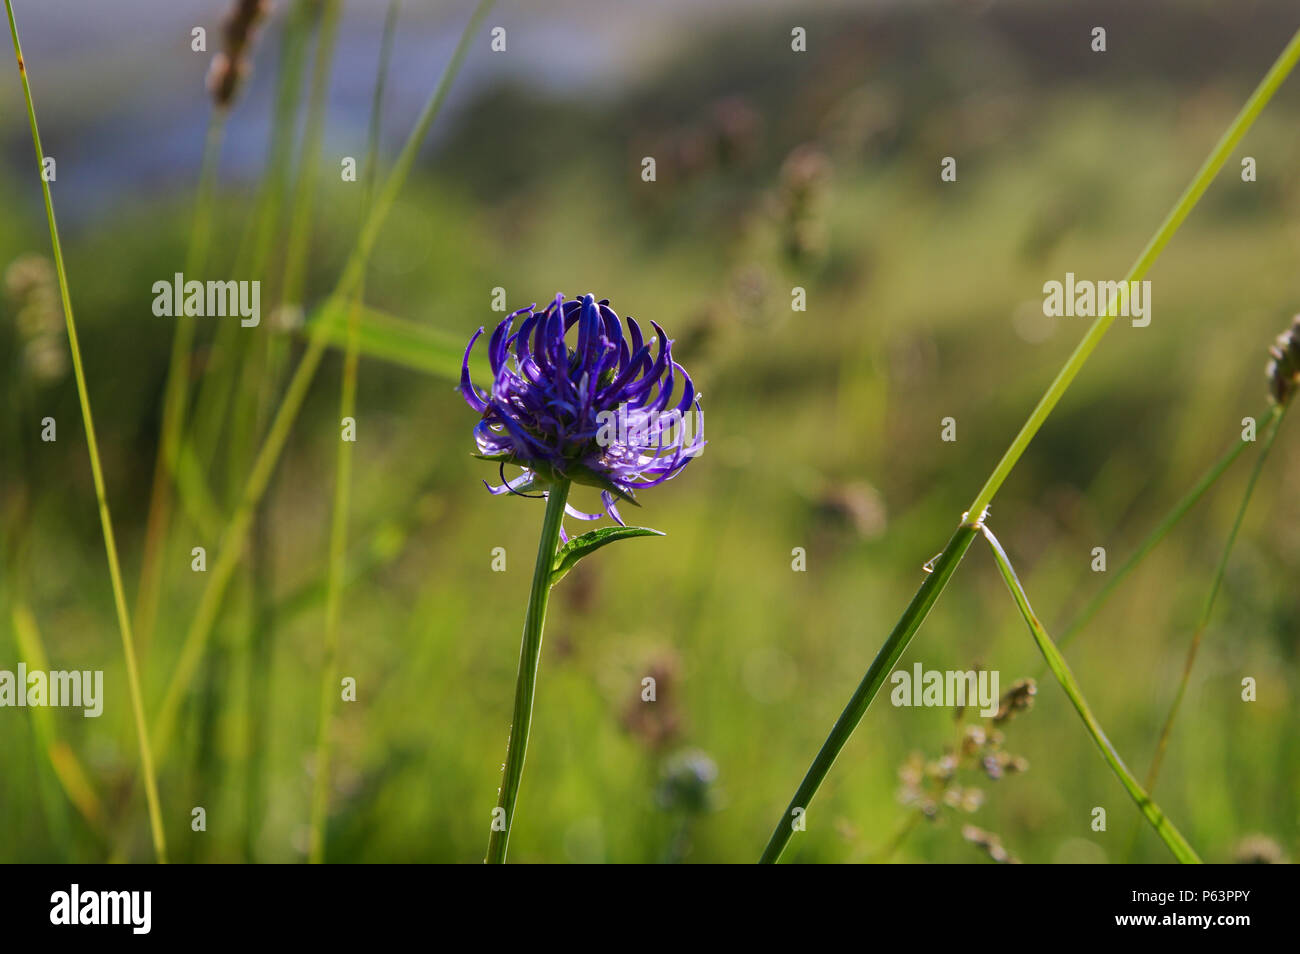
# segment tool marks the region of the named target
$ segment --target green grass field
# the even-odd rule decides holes
[[[1026,5],[998,4],[990,17],[841,13],[814,22],[806,61],[788,52],[788,15],[767,15],[682,40],[641,82],[605,100],[489,84],[421,156],[370,257],[365,303],[459,349],[479,325],[494,326],[493,288],[504,287],[509,308],[589,291],[669,330],[707,410],[705,454],[626,517],[668,534],[611,547],[581,565],[553,595],[511,860],[541,862],[753,862],[836,716],[976,491],[1089,323],[1041,315],[1044,281],[1120,278],[1285,42],[1262,6],[1195,78],[1163,67],[1180,32],[1112,30],[1112,58],[1073,55],[1057,76],[1044,46],[1087,38],[1044,28]],[[362,355],[339,664],[358,696],[335,707],[327,860],[480,862],[500,774],[542,502],[487,494],[497,467],[471,458],[474,421],[442,360]],[[1056,635],[1106,579],[1090,567],[1101,546],[1111,573],[1267,403],[1266,349],[1300,309],[1299,85],[1285,85],[1153,269],[1151,326],[1118,322],[1008,479],[989,516],[1045,624]],[[153,859],[130,705],[73,376],[34,359],[12,294],[0,306],[0,357],[8,398],[0,466],[0,669],[14,669],[34,628],[53,668],[104,670],[104,717],[57,709],[0,709],[0,861]],[[170,854],[178,862],[305,860],[320,690],[341,355],[331,348],[298,418],[229,590],[157,781]],[[983,803],[924,819],[900,799],[900,773],[914,752],[936,760],[958,737],[952,709],[894,708],[883,692],[835,766],[785,860],[971,862],[989,857],[961,833],[975,824],[1023,862],[1166,862],[1167,854],[1111,774],[1030,639],[985,547],[975,546],[899,664],[1036,678],[1035,705],[1005,725],[1006,748],[1029,766],[995,781],[963,769]],[[1154,796],[1206,861],[1232,861],[1264,834],[1290,859],[1300,850],[1300,760],[1296,736],[1300,434],[1284,425],[1244,519]],[[136,600],[173,321],[152,315],[150,285],[183,267],[198,167],[170,189],[130,193],[64,230],[68,272],[129,599]],[[1065,650],[1099,720],[1136,775],[1144,776],[1256,450],[1250,447]],[[191,390],[221,385],[253,350],[248,401],[199,437],[165,544],[159,622],[139,649],[146,711],[156,715],[206,579],[190,569],[192,546],[206,547],[208,565],[304,338],[267,319],[223,339],[221,319],[200,319]],[[0,119],[8,214],[0,218],[0,263],[50,253],[15,72],[8,72]],[[334,145],[323,149],[304,281],[309,312],[334,288],[364,214],[360,188],[338,180]],[[241,236],[258,209],[253,183],[219,182],[209,273],[236,278]],[[681,751],[703,751],[718,767],[710,803],[698,812],[664,804],[660,778]],[[1195,51],[1216,50],[1202,4],[1167,4]],[[265,270],[264,313],[279,301],[286,237],[282,220]],[[76,119],[51,110],[41,121],[75,143]],[[59,78],[29,59],[35,102]],[[484,32],[468,54],[478,71],[492,68]],[[640,180],[642,156],[659,157],[657,182]],[[957,182],[940,181],[941,157],[957,157]],[[644,676],[658,678],[657,702],[640,701]],[[1241,181],[1243,156],[1257,159],[1258,181]],[[40,441],[44,417],[57,420],[57,442]],[[230,125],[266,123],[236,106]],[[191,831],[193,807],[206,809],[206,832]],[[807,311],[791,310],[793,287],[806,290]]]

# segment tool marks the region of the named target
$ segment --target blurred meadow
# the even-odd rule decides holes
[[[669,332],[707,411],[705,454],[625,516],[668,535],[614,546],[580,565],[552,595],[512,862],[753,862],[837,715],[970,501],[1089,323],[1042,316],[1044,281],[1121,277],[1298,24],[1288,2],[617,3],[506,1],[491,11],[369,259],[339,663],[358,695],[335,706],[327,860],[480,862],[500,776],[542,502],[486,493],[498,468],[471,457],[476,416],[454,389],[461,351],[503,287],[509,309],[588,292]],[[303,325],[334,289],[364,218],[366,176],[383,181],[474,5],[402,3],[374,171],[363,164],[386,2],[343,2],[314,173],[308,112],[324,3],[276,0],[251,53],[253,71],[227,119],[205,277],[262,280],[262,324],[197,318],[185,457],[165,543],[156,624],[139,632],[138,597],[174,320],[153,315],[151,286],[185,267],[210,100],[203,86],[227,2],[93,4],[15,3],[46,153],[58,159],[53,189],[150,717],[156,717],[205,583],[190,550],[205,546],[210,573],[255,454],[304,345]],[[1267,403],[1266,349],[1300,309],[1300,78],[1284,85],[1153,269],[1151,326],[1118,322],[1008,479],[989,516],[1047,628],[1056,636],[1106,579],[1090,567],[1101,545],[1112,573]],[[0,861],[152,860],[131,707],[62,314],[47,271],[50,247],[18,73],[1,72],[0,384],[7,392],[0,466],[0,670],[27,665],[105,671],[104,716],[86,720],[77,709],[0,709]],[[883,691],[824,784],[786,861],[987,862],[971,824],[1023,862],[1167,862],[1170,854],[1140,818],[1044,665],[983,544],[975,545],[899,664],[1038,679],[1034,704],[1001,727],[1018,769],[997,779],[968,766],[926,815],[918,780],[959,736],[952,709],[894,708]],[[342,358],[332,347],[315,378],[253,524],[157,779],[172,860],[290,862],[307,858]],[[1299,431],[1284,425],[1245,516],[1154,795],[1207,862],[1300,853]],[[1065,649],[1101,725],[1137,775],[1144,776],[1256,452],[1252,445]],[[275,180],[286,184],[261,271],[247,257]],[[300,293],[288,265],[294,209],[308,215]],[[277,114],[277,89],[299,69],[298,103]],[[957,182],[940,182],[941,157],[957,157]],[[357,158],[360,182],[341,181],[342,157]],[[195,25],[208,28],[208,52],[190,52]],[[1093,26],[1107,28],[1107,52],[1089,50]],[[1242,182],[1240,157],[1257,159],[1258,181]],[[808,52],[791,52],[794,25],[807,28]],[[641,702],[643,677],[657,678],[658,701]],[[1242,678],[1257,679],[1258,701],[1241,701]],[[207,831],[190,831],[193,807],[206,808]],[[268,163],[277,128],[292,148]],[[656,157],[656,182],[641,180],[643,156]],[[57,420],[57,442],[40,440],[44,417]],[[1107,831],[1091,829],[1094,806],[1107,808]]]

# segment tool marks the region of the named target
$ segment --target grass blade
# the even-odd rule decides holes
[[[938,596],[973,539],[974,528],[964,523],[934,564],[934,573],[926,580],[894,628],[813,763],[769,841],[761,861],[774,864],[791,835],[788,810],[805,808],[869,706],[889,670],[879,671],[881,661],[895,661]],[[1137,280],[1149,270],[1238,144],[1300,58],[1300,30],[1296,31],[1131,268],[1126,280]],[[1095,321],[1046,391],[966,512],[983,515],[1029,444],[1115,319],[1108,307],[1107,314]],[[927,601],[919,618],[916,607],[923,598]],[[940,565],[947,573],[939,580]],[[964,546],[956,544],[965,535]]]
[[[1289,42],[1218,142],[1156,232],[1125,275],[1124,283],[1140,280],[1147,273],[1265,107],[1300,58],[1300,29]],[[983,513],[1034,437],[1114,321],[1113,307],[1108,307],[1105,314],[1096,319],[1038,403],[969,508],[969,513]]]
[[[322,673],[314,779],[309,831],[309,860],[313,863],[324,862],[326,818],[329,804],[329,781],[332,750],[330,732],[338,674],[340,600],[344,582],[353,455],[353,443],[340,439],[337,457],[330,543],[326,606],[325,658]],[[378,147],[385,86],[400,0],[390,0],[386,15],[377,76],[371,110],[371,120],[365,170],[368,184],[374,181],[378,159]],[[357,289],[350,309],[340,399],[340,421],[355,415],[359,351],[359,314],[363,283]],[[371,188],[367,185],[362,208],[368,209]]]
[[[1188,648],[1179,685],[1161,731],[1154,756],[1146,777],[1146,787],[1148,791],[1154,790],[1171,732],[1185,694],[1202,639],[1212,613],[1215,601],[1223,580],[1230,555],[1258,480],[1278,433],[1285,411],[1285,407],[1275,406],[1266,424],[1266,429],[1259,453],[1250,475],[1232,526],[1223,548],[1212,583],[1192,640]]]
[[[155,721],[157,754],[160,762],[165,758],[181,703],[197,669],[231,577],[238,565],[255,508],[264,493],[327,346],[324,335],[314,333],[294,373],[244,487],[238,507],[220,543],[218,557],[211,571]],[[377,197],[341,277],[326,306],[326,310],[342,308],[360,284],[369,258],[384,222],[413,167],[417,153],[442,106],[468,52],[469,44],[495,0],[480,0],[432,96],[424,108]]]
[[[1176,858],[1183,863],[1200,863],[1200,858],[1173,824],[1137,782],[1112,745],[1089,707],[1075,678],[1064,658],[1035,614],[1007,556],[994,534],[985,526],[980,527],[992,550],[999,569],[1032,635],[1048,665],[1069,698],[1106,761],[1132,799]]]
[[[45,753],[55,776],[69,801],[78,811],[95,834],[102,838],[106,833],[106,813],[83,765],[68,744],[59,737],[53,714],[45,707],[33,707],[30,712],[37,741]],[[27,661],[31,670],[48,671],[50,667],[36,620],[29,607],[20,601],[12,605],[11,618],[15,641],[22,658]]]
[[[978,533],[978,527],[964,522],[954,534],[941,554],[928,566],[929,571],[917,592],[872,662],[866,674],[832,729],[771,836],[761,858],[761,863],[776,863],[792,836],[794,812],[805,814],[815,794],[892,669],[936,601]]]
[[[163,556],[172,503],[173,482],[177,479],[191,365],[191,354],[197,326],[196,320],[178,316],[174,321],[173,339],[165,385],[160,439],[156,460],[145,534],[145,543],[136,601],[135,626],[142,650],[148,645],[156,620],[163,573]],[[210,120],[203,156],[190,243],[184,266],[185,276],[195,276],[202,271],[207,259],[217,172],[224,129],[224,110],[216,110]]]
[[[1127,576],[1131,573],[1232,465],[1251,442],[1239,440],[1209,467],[1193,487],[1180,499],[1137,548],[1113,574],[1108,574],[1108,580],[1080,611],[1061,633],[1057,644],[1063,649],[1095,615]]]
[[[292,308],[301,306],[308,245],[313,216],[313,195],[316,184],[331,70],[342,8],[341,0],[326,0],[322,12],[298,176],[294,191],[281,295],[283,305]]]
[[[382,360],[456,384],[459,380],[465,343],[464,338],[405,318],[398,317],[364,305],[359,306],[358,345],[361,355]],[[321,335],[330,347],[345,348],[348,340],[351,311],[350,307],[322,307],[308,323],[308,335]],[[487,359],[479,352],[471,356],[471,372],[475,380],[491,379]]]
[[[159,863],[165,863],[167,857],[164,831],[147,725],[145,718],[133,637],[100,458],[75,322],[70,299],[70,293],[49,184],[43,173],[43,153],[29,80],[22,52],[11,0],[5,0],[6,11],[26,105],[47,218],[80,405],[84,426],[119,628],[121,636],[138,743],[155,855]]]

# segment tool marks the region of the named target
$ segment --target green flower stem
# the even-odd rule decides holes
[[[497,807],[503,812],[495,812],[485,862],[499,864],[504,862],[528,744],[536,682],[554,562],[559,543],[560,530],[570,487],[569,480],[558,480],[550,485],[523,633],[511,728]]]
[[[978,533],[978,525],[964,522],[954,534],[943,551],[930,565],[930,571],[873,661],[863,679],[832,729],[771,836],[761,858],[761,863],[775,863],[793,835],[796,818],[805,815],[816,792],[895,664],[922,623]]]
[[[980,527],[992,550],[999,569],[1032,635],[1047,663],[1082,719],[1087,730],[1118,779],[1173,854],[1181,863],[1200,863],[1200,858],[1176,828],[1137,781],[1114,749],[1088,705],[1074,676],[1065,660],[1030,606],[1027,596],[1005,552],[992,532],[986,527]]]
[[[31,90],[17,29],[11,0],[5,0],[6,11],[26,105],[44,201],[81,411],[86,434],[87,445],[123,650],[144,782],[155,856],[158,862],[165,863],[167,859],[164,829],[144,710],[130,617],[127,604],[85,376],[66,272],[49,184],[43,173],[43,153]]]
[[[932,575],[927,579],[891,633],[860,686],[832,730],[763,853],[761,862],[774,864],[791,836],[789,810],[807,805],[885,679],[888,670],[876,672],[883,659],[892,665],[946,584],[977,529],[964,524],[936,561]],[[1149,270],[1254,122],[1300,58],[1300,29],[1295,34],[1232,122],[1128,272],[1125,281],[1139,280]],[[966,512],[982,516],[1032,440],[1094,350],[1115,318],[1109,311],[1095,321],[1044,394]],[[920,602],[924,611],[917,615]]]

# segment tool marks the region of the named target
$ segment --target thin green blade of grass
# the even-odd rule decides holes
[[[1172,731],[1189,683],[1192,670],[1220,587],[1226,572],[1228,560],[1259,477],[1277,435],[1285,409],[1275,405],[1266,422],[1263,442],[1250,474],[1233,523],[1220,555],[1207,597],[1185,657],[1181,675],[1174,699],[1163,723],[1154,753],[1145,778],[1145,786],[1148,792],[1154,791]],[[1141,829],[1140,825],[1135,827],[1129,839],[1128,858],[1132,859],[1137,850]]]
[[[954,534],[943,551],[929,566],[929,571],[908,607],[873,660],[866,674],[835,724],[788,806],[761,857],[761,863],[776,863],[793,833],[796,817],[803,819],[814,796],[846,743],[862,719],[891,670],[928,614],[978,533],[976,526],[964,522]]]
[[[200,662],[228,584],[241,556],[254,510],[266,488],[327,346],[324,334],[313,334],[288,386],[245,485],[239,506],[219,544],[219,553],[207,581],[155,720],[157,755],[160,762],[165,758],[181,703]],[[359,285],[378,235],[414,164],[417,153],[444,102],[468,52],[470,42],[494,4],[494,0],[479,1],[434,92],[426,104],[378,195],[326,309],[342,308]]]
[[[165,379],[161,433],[155,464],[134,619],[141,646],[147,646],[156,620],[162,584],[164,550],[172,506],[173,484],[177,477],[191,366],[191,354],[196,333],[196,321],[176,317],[174,327],[168,369]],[[223,139],[225,112],[218,109],[211,114],[205,143],[190,241],[184,264],[184,275],[197,275],[205,266],[210,243],[211,223],[220,153]]]
[[[106,834],[106,815],[102,802],[97,794],[83,765],[69,745],[60,737],[54,717],[48,707],[34,706],[30,713],[37,742],[48,759],[51,770],[68,801],[78,812],[92,831],[101,838]],[[15,643],[22,657],[32,671],[50,671],[48,658],[36,619],[30,608],[22,601],[14,601],[11,608],[11,622]]]
[[[307,42],[314,19],[315,0],[298,0],[289,10],[281,39],[277,66],[276,91],[267,151],[258,196],[235,257],[234,273],[261,279],[265,288],[273,287],[268,263],[289,188],[305,67]],[[257,415],[250,412],[243,392],[254,389],[238,387],[250,365],[266,346],[266,336],[246,336],[237,322],[224,322],[218,327],[211,351],[212,359],[220,363],[205,374],[197,389],[189,439],[199,459],[210,467],[217,458],[223,431],[231,417],[241,431],[223,443],[236,451],[225,455],[242,475],[250,465],[245,454],[237,452],[247,445],[247,434],[260,426]]]
[[[805,809],[880,688],[887,673],[879,671],[880,662],[899,658],[970,545],[970,537],[960,546],[958,542],[966,523],[935,561],[934,570],[897,622],[807,772],[787,810],[777,824],[759,861],[775,864],[793,834],[788,812],[795,807]],[[1146,273],[1202,196],[1232,152],[1300,58],[1300,30],[1297,30],[1195,175],[1130,270],[1130,281]],[[967,514],[982,515],[1032,440],[1115,318],[1109,307],[1105,316],[1096,320],[1051,384],[983,486]],[[949,570],[941,581],[936,579],[940,564]]]
[[[1225,541],[1216,570],[1191,642],[1188,647],[1180,682],[1161,731],[1154,756],[1146,777],[1146,787],[1149,792],[1154,789],[1172,730],[1181,706],[1205,631],[1212,614],[1216,599],[1221,587],[1231,553],[1259,478],[1273,446],[1286,412],[1284,407],[1275,406],[1267,421],[1265,434],[1228,536]]]
[[[1063,649],[1091,620],[1125,579],[1154,549],[1223,475],[1238,458],[1250,442],[1243,439],[1238,441],[1209,466],[1192,488],[1176,503],[1119,568],[1109,575],[1106,582],[1062,631],[1057,644]]]
[[[258,838],[261,806],[266,802],[265,754],[269,729],[265,713],[257,710],[273,695],[276,668],[273,664],[277,634],[268,528],[271,491],[270,486],[253,511],[249,548],[250,558],[244,570],[254,624],[250,630],[247,658],[249,718],[245,805],[247,810],[246,857],[253,859]],[[317,37],[305,123],[290,206],[286,250],[276,312],[292,321],[301,314],[308,250],[315,222],[315,198],[319,180],[321,147],[326,125],[329,87],[338,39],[342,0],[326,0],[319,4]],[[229,397],[222,405],[237,452],[226,455],[226,485],[233,490],[239,488],[251,462],[248,449],[256,446],[256,436],[267,405],[273,402],[284,376],[290,353],[287,341],[280,335],[260,336],[257,348],[235,348],[241,361],[231,361]]]
[[[1297,31],[1229,126],[1123,279],[1124,288],[1144,277],[1220,171],[1239,143],[1300,59],[1300,30]],[[1111,302],[1104,315],[1096,319],[1034,409],[968,509],[969,513],[984,513],[1034,437],[1115,320],[1115,302]]]
[[[133,636],[111,516],[72,306],[69,287],[49,183],[43,173],[43,153],[28,73],[24,59],[11,0],[5,0],[6,11],[28,116],[44,202],[86,439],[126,667],[142,771],[146,788],[146,797],[155,856],[160,863],[165,863],[167,856],[164,830],[147,724],[145,717]]]
[[[1034,639],[1052,672],[1066,693],[1105,760],[1130,796],[1175,857],[1182,863],[1200,863],[1200,858],[1179,831],[1133,776],[1110,742],[1091,710],[1068,664],[1033,611],[1027,596],[1004,550],[991,530],[982,524],[981,529],[990,546],[999,569]]]
[[[288,307],[300,307],[304,288],[308,245],[314,214],[313,198],[318,176],[320,153],[333,59],[342,7],[341,0],[325,0],[322,10],[317,47],[298,172],[290,212],[289,231],[281,290],[281,303]]]
[[[331,530],[326,605],[325,659],[322,671],[314,779],[309,826],[309,862],[322,863],[325,857],[325,837],[332,755],[330,728],[334,709],[340,642],[340,604],[346,569],[353,447],[352,441],[340,440],[337,455]],[[378,158],[384,94],[400,0],[390,0],[386,14],[372,105],[365,170],[367,185],[362,204],[363,216],[368,209]],[[365,281],[358,285],[350,307],[343,373],[340,390],[340,421],[353,418],[355,414],[359,355],[359,314]]]
[[[459,382],[465,340],[447,332],[367,306],[362,305],[359,313],[358,332],[358,347],[362,355],[385,361],[453,383]],[[350,309],[322,307],[308,323],[308,334],[321,334],[331,348],[345,348],[348,340]],[[491,377],[487,360],[480,352],[471,356],[471,375],[477,380]]]

